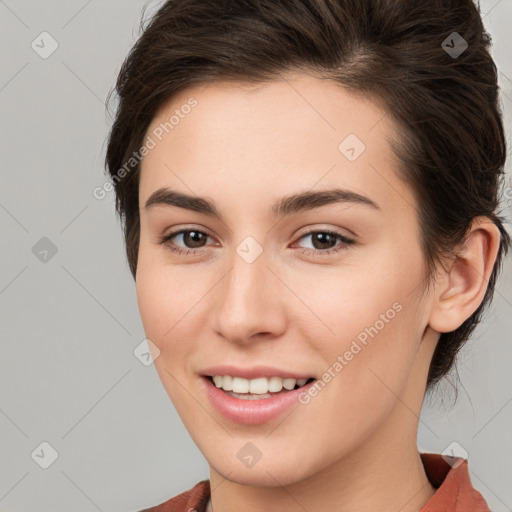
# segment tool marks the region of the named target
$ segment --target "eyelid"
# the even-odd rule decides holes
[[[179,225],[179,227],[174,227],[168,230],[167,234],[159,236],[160,240],[168,239],[173,237],[187,232],[194,231],[204,234],[213,239],[218,239],[210,233],[209,230],[201,226],[202,227],[191,225],[193,226],[187,225]]]
[[[356,233],[346,228],[337,227],[326,225],[317,225],[310,225],[300,229],[294,236],[298,238],[308,234],[320,232],[331,232],[348,239],[352,239],[355,241],[357,237]]]

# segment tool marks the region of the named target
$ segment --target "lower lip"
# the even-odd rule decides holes
[[[297,397],[317,381],[314,380],[308,384],[296,389],[268,398],[253,400],[238,399],[227,394],[221,389],[216,387],[209,377],[202,377],[206,387],[206,392],[212,404],[218,412],[228,419],[238,423],[247,424],[261,424],[271,420],[277,417],[294,404],[300,403]]]

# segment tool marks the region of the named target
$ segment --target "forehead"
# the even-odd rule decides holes
[[[207,133],[209,138],[226,143],[225,136],[230,135],[237,145],[244,141],[275,140],[277,135],[281,142],[307,137],[313,142],[327,138],[333,143],[352,133],[365,140],[378,125],[384,125],[375,132],[381,135],[390,129],[388,112],[375,98],[350,91],[332,80],[322,79],[306,74],[297,73],[285,75],[283,79],[254,84],[243,82],[217,82],[195,85],[176,94],[161,106],[148,129],[148,133],[163,127],[162,137],[172,132],[174,137],[200,137]],[[371,140],[373,144],[380,141],[381,137]],[[192,99],[196,105],[190,107]]]
[[[213,194],[227,184],[231,188],[238,184],[243,192],[267,195],[271,189],[309,189],[317,185],[348,186],[356,191],[387,188],[387,194],[410,195],[405,185],[397,181],[396,171],[398,164],[387,139],[396,135],[396,128],[384,107],[373,99],[347,90],[332,80],[323,80],[306,74],[294,74],[275,81],[253,84],[238,82],[218,82],[196,85],[181,92],[162,105],[145,134],[154,139],[156,146],[142,159],[140,191],[141,199],[147,198],[157,185],[191,189]]]

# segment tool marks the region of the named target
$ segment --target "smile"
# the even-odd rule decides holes
[[[215,376],[216,384],[213,376],[202,376],[201,379],[205,387],[205,392],[212,407],[223,417],[236,423],[251,425],[264,423],[277,418],[294,405],[301,404],[298,397],[317,382],[315,378],[306,379],[298,379],[275,377],[257,377],[253,379],[247,379],[239,377],[223,376]],[[248,391],[255,388],[258,393]],[[279,389],[279,391],[271,391],[271,389]],[[225,390],[224,386],[231,389]],[[299,386],[299,381],[303,384]]]
[[[227,375],[214,375],[211,378],[216,387],[224,390],[227,394],[236,398],[253,400],[256,399],[269,398],[278,393],[285,392],[298,389],[314,379],[300,378],[302,379],[284,378],[278,376],[266,377],[260,377],[249,379]]]

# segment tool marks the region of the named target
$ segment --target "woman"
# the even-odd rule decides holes
[[[489,510],[483,497],[471,485],[466,460],[418,452],[416,437],[423,396],[451,369],[455,356],[478,323],[484,307],[491,299],[500,265],[511,241],[496,210],[506,154],[495,67],[479,12],[471,0],[419,0],[413,3],[394,0],[224,0],[174,0],[163,3],[122,66],[116,88],[120,101],[108,144],[106,163],[113,180],[141,316],[159,376],[190,435],[209,463],[210,479],[148,511],[368,511]]]

